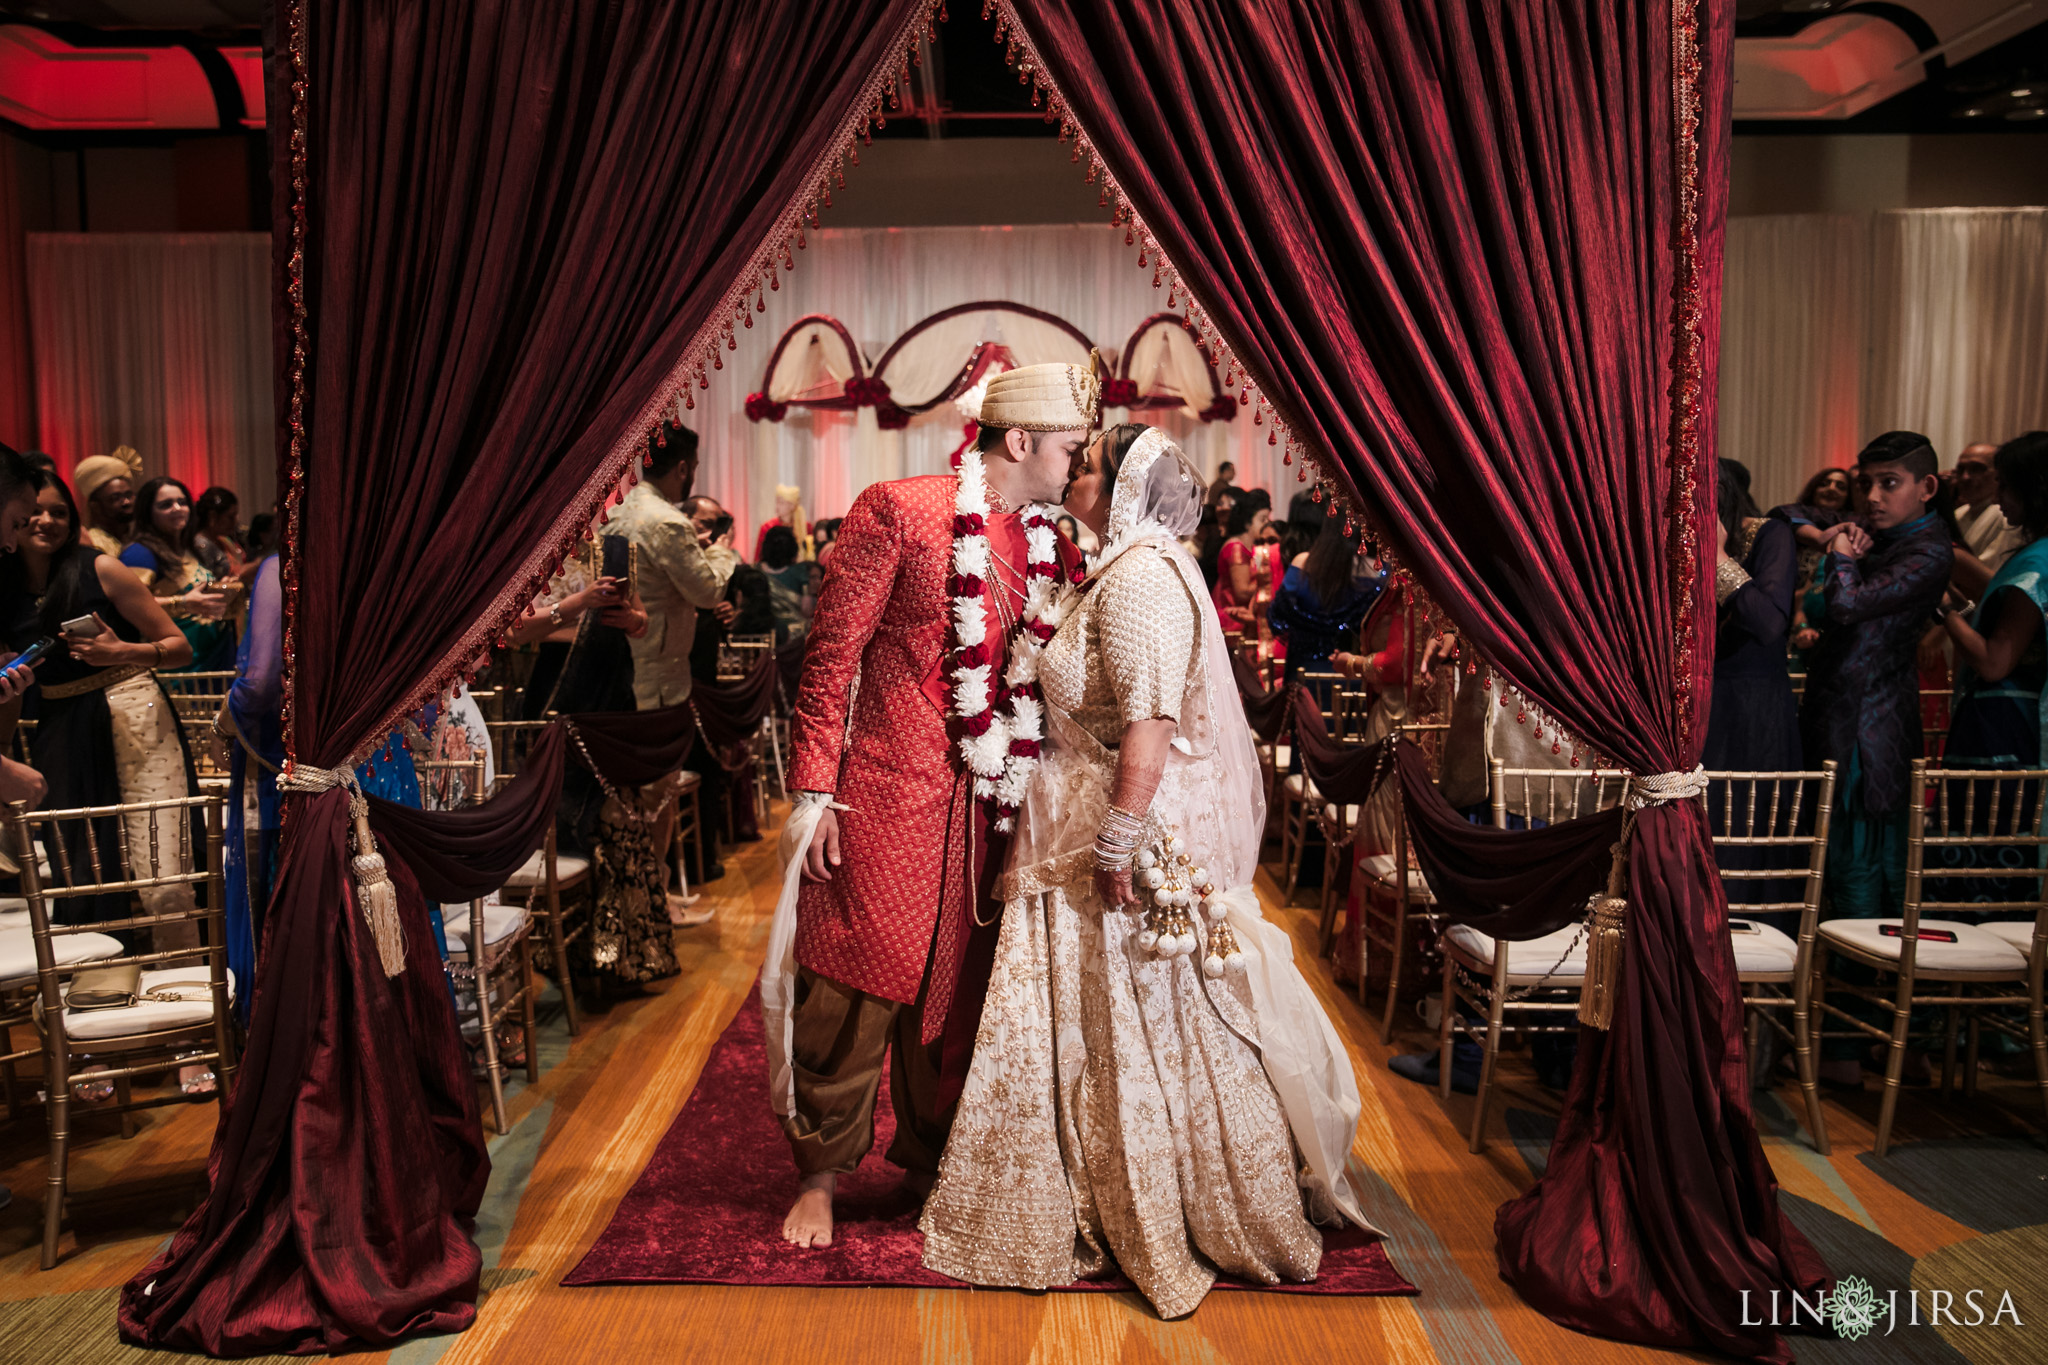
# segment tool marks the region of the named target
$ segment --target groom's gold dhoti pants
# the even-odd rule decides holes
[[[936,1174],[953,1111],[935,1112],[941,1047],[921,1043],[922,1004],[904,1005],[850,987],[799,967],[792,1030],[794,1114],[781,1122],[801,1174],[851,1173],[870,1150],[874,1140],[873,1115],[886,1053],[890,1059],[890,1081],[896,1128],[886,1158],[904,1169]]]

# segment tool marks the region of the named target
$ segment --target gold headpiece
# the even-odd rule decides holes
[[[1088,367],[1058,362],[1026,366],[996,375],[988,381],[979,416],[981,425],[1038,432],[1094,429],[1101,404],[1097,356],[1092,351]]]

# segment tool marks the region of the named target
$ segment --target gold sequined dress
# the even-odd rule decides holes
[[[971,1283],[1044,1289],[1121,1269],[1166,1318],[1192,1312],[1220,1272],[1255,1283],[1311,1280],[1319,1267],[1322,1239],[1305,1213],[1302,1168],[1281,1100],[1262,1060],[1255,1003],[1246,977],[1204,978],[1203,951],[1167,960],[1137,946],[1142,913],[1107,910],[1093,888],[1092,838],[1108,801],[1118,742],[1130,722],[1173,717],[1180,732],[1150,812],[1154,828],[1172,826],[1220,884],[1249,889],[1263,812],[1248,755],[1217,747],[1210,663],[1198,614],[1207,606],[1182,552],[1166,543],[1128,548],[1070,605],[1039,666],[1051,739],[1030,793],[1004,889],[1003,925],[973,1064],[922,1224],[927,1267]]]

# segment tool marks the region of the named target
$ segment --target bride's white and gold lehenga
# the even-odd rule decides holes
[[[1314,1219],[1366,1222],[1343,1171],[1360,1111],[1354,1075],[1332,1027],[1293,963],[1288,935],[1263,920],[1251,886],[1265,811],[1256,758],[1200,574],[1158,510],[1185,506],[1171,485],[1199,477],[1156,428],[1137,438],[1118,473],[1107,547],[1085,589],[1070,598],[1037,667],[1050,737],[1023,809],[1001,890],[1003,925],[972,1064],[935,1187],[922,1216],[927,1267],[973,1284],[1049,1288],[1120,1269],[1166,1318],[1192,1312],[1220,1273],[1256,1284],[1313,1279],[1323,1250]],[[1196,914],[1196,951],[1168,958],[1140,944],[1146,916],[1136,907],[1111,911],[1093,887],[1095,838],[1109,804],[1120,736],[1132,721],[1172,717],[1179,731],[1146,819],[1148,845],[1172,832],[1218,887],[1245,970],[1205,975],[1211,927]]]

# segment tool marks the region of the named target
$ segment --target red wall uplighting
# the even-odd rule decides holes
[[[222,122],[207,78],[193,54],[183,47],[76,48],[39,29],[24,25],[0,25],[0,116],[28,128],[43,131],[218,128]],[[248,110],[244,126],[262,127],[264,103],[260,47],[222,48]]]

